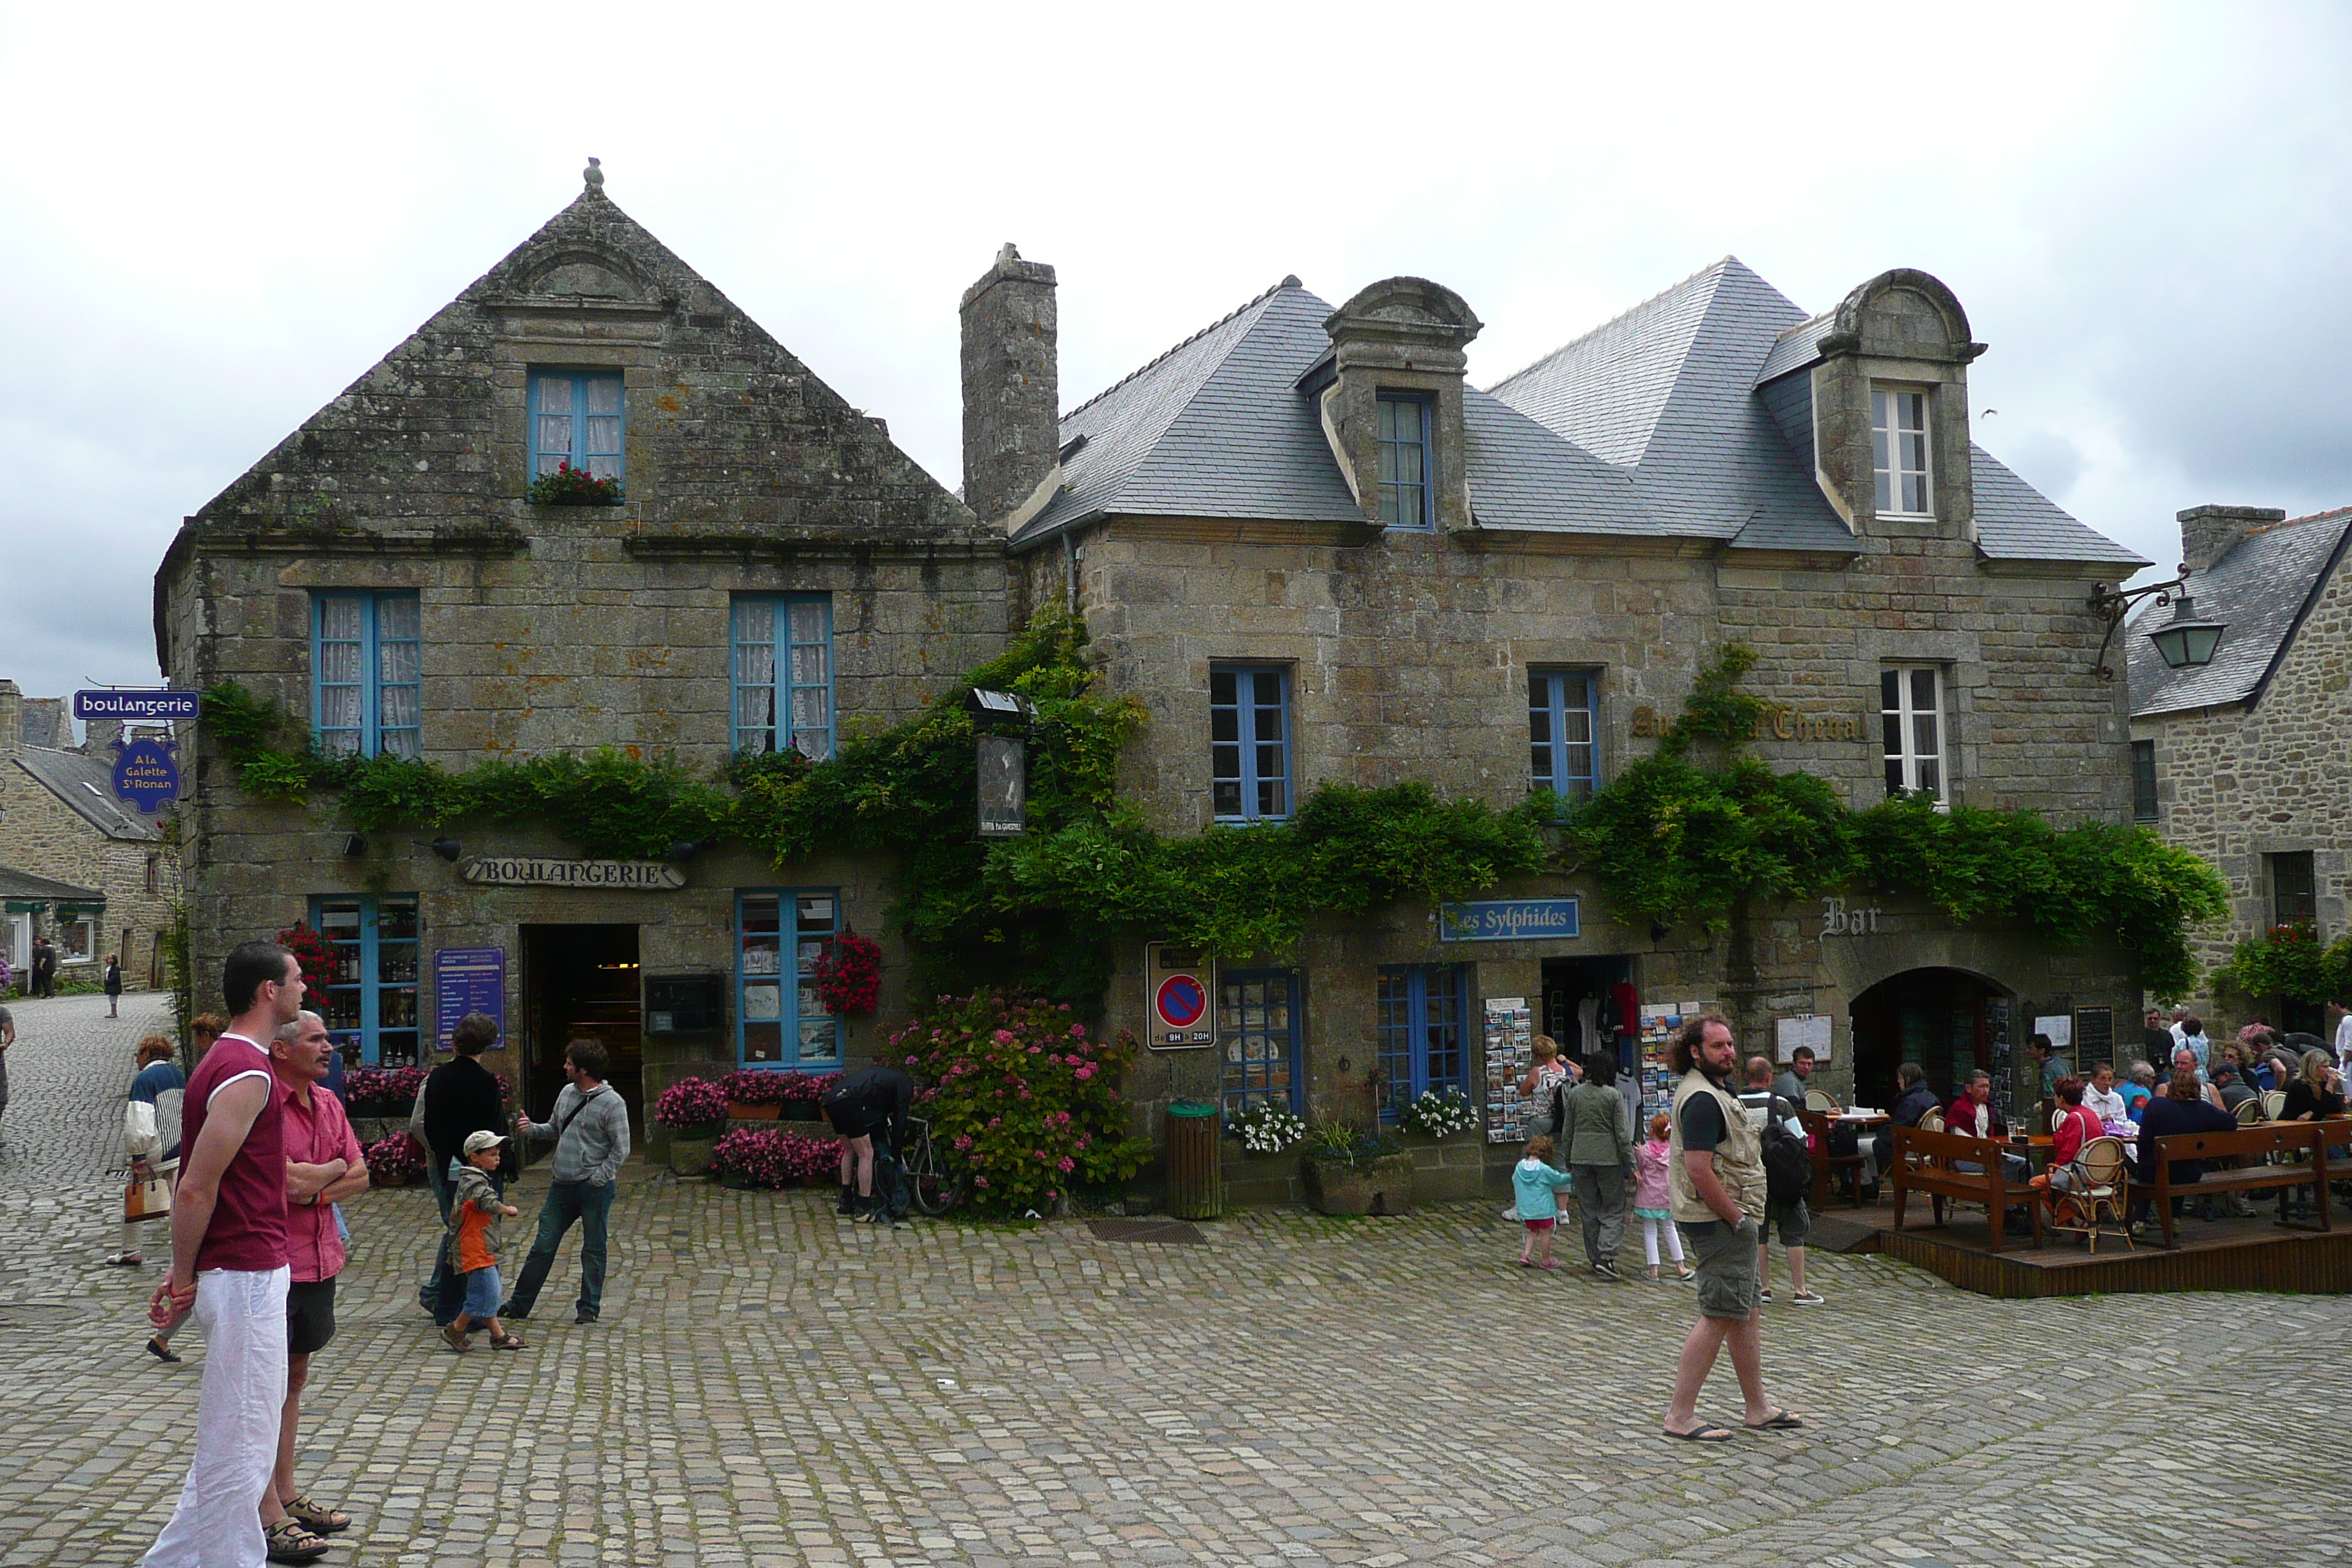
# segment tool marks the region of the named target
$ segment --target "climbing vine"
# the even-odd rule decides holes
[[[2259,935],[2237,942],[2229,961],[2211,976],[2216,988],[2258,1001],[2273,997],[2315,1005],[2332,1001],[2352,1000],[2352,934],[2340,939],[2332,946],[2323,947],[2315,926],[2307,921],[2273,926]]]

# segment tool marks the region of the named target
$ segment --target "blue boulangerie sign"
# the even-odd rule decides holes
[[[1438,912],[1441,942],[1484,942],[1575,938],[1580,934],[1578,899],[1549,899],[1489,900],[1440,904]]]

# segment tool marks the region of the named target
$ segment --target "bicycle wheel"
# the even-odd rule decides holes
[[[908,1172],[915,1206],[927,1216],[937,1217],[946,1213],[961,1201],[962,1193],[960,1180],[945,1173],[928,1143],[918,1151],[919,1163],[910,1164]]]

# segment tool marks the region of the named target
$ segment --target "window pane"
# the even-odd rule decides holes
[[[1416,441],[1409,444],[1401,444],[1396,449],[1396,467],[1400,482],[1416,487],[1423,482],[1424,448]]]
[[[1924,758],[1936,756],[1940,752],[1937,742],[1937,720],[1933,714],[1922,712],[1914,716],[1915,754]]]
[[[572,423],[568,416],[558,416],[542,414],[538,422],[539,472],[552,473],[571,457]]]
[[[1891,795],[1900,794],[1905,788],[1902,761],[1891,751],[1885,761],[1885,777],[1887,793]]]
[[[415,728],[420,722],[418,689],[415,685],[385,686],[381,693],[380,723],[386,730]]]
[[[1236,678],[1234,672],[1227,670],[1213,670],[1211,677],[1212,700],[1214,705],[1229,707],[1235,702]]]
[[[796,644],[791,649],[793,683],[804,686],[822,686],[830,679],[829,649],[823,644],[805,645]]]
[[[377,598],[376,605],[379,640],[415,640],[421,637],[421,601],[416,595],[402,594],[386,594]]]
[[[825,691],[823,688],[795,688],[792,694],[793,726],[796,735],[804,729],[824,729],[830,723]]]
[[[320,635],[324,638],[356,641],[363,633],[363,600],[352,596],[334,596],[320,599]]]
[[[320,727],[330,730],[355,730],[361,721],[361,691],[355,685],[324,687],[320,694]]]
[[[412,685],[421,678],[421,652],[419,645],[413,641],[386,641],[379,643],[379,660],[380,680],[387,686]]]
[[[615,479],[620,475],[617,458],[605,456],[591,456],[584,464],[575,466],[583,468],[591,477],[599,479]]]
[[[361,646],[355,642],[322,642],[319,650],[319,679],[322,686],[355,686],[360,679]]]
[[[1932,713],[1937,710],[1937,671],[1931,668],[1920,668],[1911,671],[1912,705],[1916,710]]]
[[[1918,763],[1919,790],[1929,795],[1940,798],[1940,773],[1938,763],[1931,758],[1923,757]]]
[[[1402,504],[1396,487],[1392,484],[1382,484],[1380,488],[1379,502],[1381,521],[1385,526],[1398,526],[1402,521]]]
[[[1901,672],[1892,668],[1882,670],[1881,693],[1882,709],[1892,710],[1899,708],[1901,693]]]
[[[767,598],[736,598],[732,607],[734,638],[740,644],[772,644],[774,637],[774,603]]]
[[[1902,719],[1898,712],[1890,712],[1883,715],[1883,747],[1889,759],[1899,758],[1905,752]]]
[[[592,376],[585,379],[588,415],[593,418],[599,416],[612,416],[616,421],[622,411],[622,383],[620,378],[613,376]]]
[[[536,378],[541,410],[543,415],[561,415],[567,417],[573,412],[573,383],[570,375],[551,375]]]
[[[592,416],[586,420],[587,450],[593,462],[597,457],[617,456],[621,449],[621,421],[616,417],[603,417]]]
[[[792,738],[793,748],[810,761],[825,761],[831,757],[831,731],[829,728],[794,726]]]
[[[775,649],[772,643],[738,642],[735,648],[735,678],[739,687],[772,688],[775,673]]]
[[[421,733],[416,728],[394,730],[387,729],[383,732],[379,749],[382,753],[414,761],[421,759]]]
[[[796,644],[806,643],[824,644],[829,640],[829,617],[827,605],[822,601],[801,600],[793,602],[789,608],[790,638]]]
[[[1215,816],[1222,817],[1239,817],[1242,814],[1242,794],[1238,775],[1238,762],[1234,761],[1231,773],[1222,772],[1213,787],[1213,809]]]

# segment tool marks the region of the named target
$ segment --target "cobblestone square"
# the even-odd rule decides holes
[[[326,1562],[410,1565],[1208,1563],[1235,1565],[1754,1563],[1939,1565],[2328,1563],[2346,1557],[2347,1304],[2339,1300],[2242,1295],[1987,1301],[1880,1258],[1813,1259],[1824,1308],[1775,1310],[1765,1328],[1767,1384],[1808,1428],[1703,1448],[1656,1436],[1674,1360],[1694,1307],[1684,1289],[1518,1270],[1514,1233],[1484,1204],[1368,1222],[1256,1212],[1205,1226],[1205,1246],[1109,1244],[1072,1220],[1024,1230],[916,1221],[894,1232],[836,1223],[829,1193],[738,1194],[637,1164],[624,1176],[603,1322],[572,1327],[569,1247],[518,1355],[451,1354],[415,1300],[434,1219],[424,1188],[368,1194],[347,1209],[354,1237],[333,1344],[319,1357],[306,1406],[301,1477],[358,1518]],[[108,1269],[130,1047],[161,1006],[141,994],[110,1024],[101,997],[19,1004],[0,1162],[0,1565],[131,1564],[168,1516],[185,1461],[203,1349],[192,1334],[177,1368],[144,1356],[142,1304],[160,1268]],[[519,1185],[516,1263],[546,1185],[536,1173]],[[1701,1413],[1736,1422],[1737,1392],[1720,1367]]]

